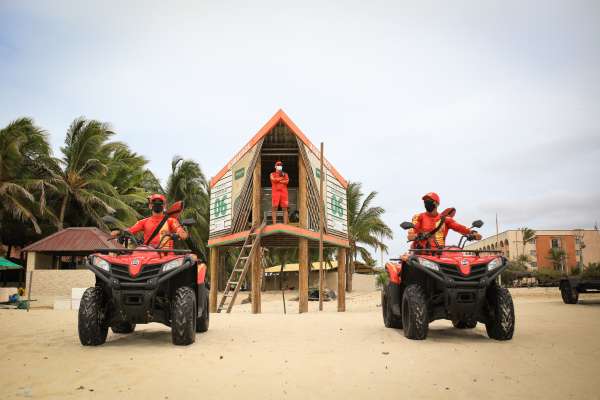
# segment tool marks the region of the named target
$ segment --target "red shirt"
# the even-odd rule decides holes
[[[161,214],[159,215],[152,215],[152,216],[139,221],[128,230],[133,234],[143,231],[144,235],[144,244],[165,216]],[[158,234],[153,238],[150,244],[154,246],[158,246],[164,234],[169,233],[175,233],[180,234],[184,231],[176,218],[168,218]],[[163,243],[163,247],[171,249],[173,248],[173,241],[170,239]]]
[[[446,217],[444,221],[444,226],[439,228],[432,238],[429,239],[429,243],[420,242],[419,245],[429,245],[425,247],[441,247],[445,246],[445,238],[449,229],[451,229],[465,235],[472,231],[468,228],[458,223],[450,217]],[[441,217],[439,213],[437,215],[433,216],[426,212],[414,216],[412,221],[415,227],[411,232],[417,234],[431,232],[439,225]]]
[[[289,177],[287,173],[283,172],[273,172],[270,174],[270,178],[272,186],[272,193],[277,191],[282,192],[287,192],[287,188],[289,181]]]

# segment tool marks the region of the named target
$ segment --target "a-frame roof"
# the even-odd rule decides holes
[[[211,179],[210,184],[211,188],[230,170],[235,163],[249,151],[279,123],[281,122],[285,124],[295,136],[299,138],[317,158],[320,158],[320,151],[304,134],[282,109],[279,109],[273,116],[252,138],[219,172]],[[346,189],[348,185],[347,182],[331,164],[330,164],[325,157],[324,164]]]

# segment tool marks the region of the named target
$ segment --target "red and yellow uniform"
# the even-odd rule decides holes
[[[270,173],[270,178],[272,186],[272,206],[277,207],[288,208],[288,189],[289,177],[287,173],[278,171]]]
[[[144,244],[154,231],[164,217],[164,215],[159,214],[141,220],[127,230],[134,235],[143,231],[144,235]],[[149,245],[158,246],[162,238],[166,234],[171,234],[175,233],[179,235],[185,234],[185,231],[176,218],[168,218],[164,225],[161,228],[160,232],[154,237]],[[163,248],[173,249],[173,241],[170,239],[163,244]]]
[[[418,243],[414,242],[414,246],[434,248],[439,247],[444,247],[447,234],[450,229],[465,235],[471,233],[470,229],[458,223],[452,217],[445,217],[443,224],[429,240],[428,242],[422,241]],[[410,230],[410,233],[418,234],[421,233],[427,233],[436,229],[441,222],[442,214],[437,214],[433,216],[426,212],[414,215],[412,222],[416,228]]]

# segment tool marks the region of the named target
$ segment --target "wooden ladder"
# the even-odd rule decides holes
[[[260,236],[266,223],[264,221],[260,227],[252,229],[246,238],[226,285],[220,302],[217,308],[217,314],[227,307],[226,312],[230,313],[240,288],[244,281],[251,263],[252,258],[256,251],[260,251]]]

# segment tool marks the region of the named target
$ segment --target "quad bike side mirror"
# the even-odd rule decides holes
[[[414,224],[410,222],[405,222],[407,221],[403,222],[400,225],[402,229],[406,230],[414,228]]]
[[[477,220],[472,223],[473,228],[474,227],[477,228],[481,228],[483,225],[484,224],[483,221],[479,220]]]
[[[181,213],[183,210],[183,201],[178,201],[174,203],[168,208],[168,209],[166,213],[167,215],[172,216]]]
[[[196,220],[192,218],[188,218],[181,221],[181,225],[184,226],[190,226],[195,224],[196,222]]]

